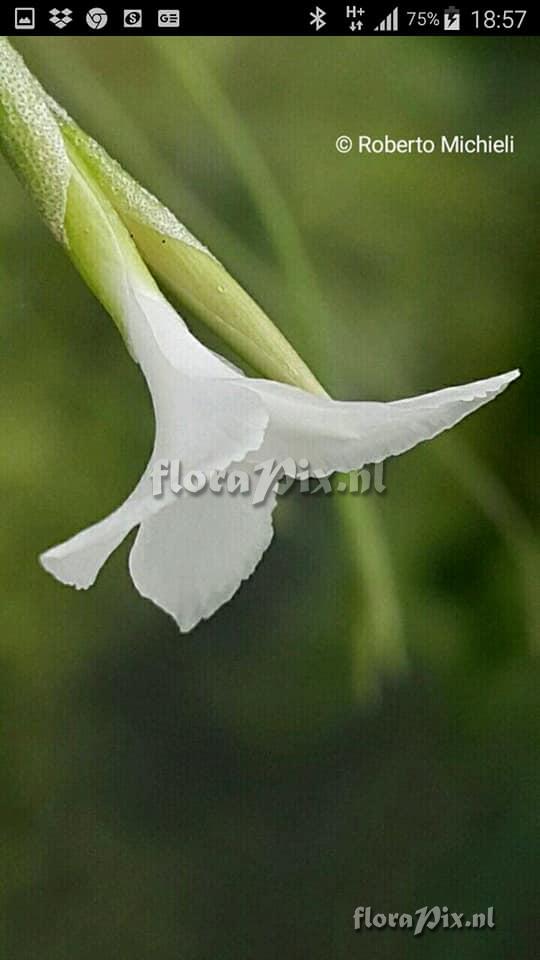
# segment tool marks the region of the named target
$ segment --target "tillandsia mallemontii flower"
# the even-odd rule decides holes
[[[157,199],[137,184],[49,98],[4,38],[0,42],[0,137],[4,150],[39,205],[42,214],[95,294],[113,317],[148,384],[155,415],[155,442],[149,462],[134,490],[115,512],[40,556],[43,566],[61,582],[85,589],[93,584],[104,562],[132,529],[139,528],[129,559],[131,577],[139,592],[172,615],[185,632],[226,602],[253,571],[271,540],[276,490],[258,504],[249,498],[206,489],[197,497],[177,497],[170,489],[158,499],[153,493],[153,469],[158,462],[179,460],[186,471],[217,472],[233,465],[249,474],[262,462],[295,463],[307,461],[311,474],[324,477],[335,471],[350,471],[401,453],[453,426],[501,392],[518,375],[518,371],[393,402],[340,402],[329,397],[281,333],[219,263]],[[152,273],[171,289],[179,301],[204,320],[248,365],[269,378],[249,377],[198,341],[159,289]]]

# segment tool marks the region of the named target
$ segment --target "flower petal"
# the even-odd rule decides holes
[[[127,281],[125,315],[125,326],[132,350],[151,386],[154,379],[159,376],[160,371],[156,348],[162,359],[177,370],[192,377],[234,379],[245,376],[216,353],[207,348],[192,334],[182,318],[159,291],[150,289],[138,277],[130,276]]]
[[[223,469],[260,447],[268,422],[268,414],[263,402],[218,356],[211,353],[190,334],[182,320],[164,299],[132,294],[128,313],[128,331],[135,354],[143,370],[152,396],[156,425],[156,435],[152,456],[135,490],[121,506],[107,517],[61,544],[45,552],[40,558],[42,565],[61,582],[83,588],[91,587],[104,563],[133,527],[145,518],[166,508],[174,494],[167,488],[162,497],[156,498],[152,491],[152,466],[158,459],[180,460],[185,469],[209,471]]]
[[[232,381],[210,381],[191,380],[173,371],[168,383],[162,379],[159,399],[154,396],[156,423],[156,443],[148,465],[135,490],[121,506],[107,517],[63,543],[49,550],[40,557],[42,565],[61,582],[83,588],[91,587],[102,566],[131,529],[147,517],[166,509],[174,495],[167,485],[159,498],[152,494],[153,464],[159,459],[179,459],[186,470],[210,471],[223,469],[260,446],[268,421],[268,415],[262,403],[255,394]]]
[[[263,503],[252,505],[251,496],[226,492],[214,493],[208,488],[198,495],[191,495],[183,491],[174,503],[142,523],[131,551],[129,564],[133,582],[141,595],[151,600],[175,619],[181,631],[188,632],[203,618],[207,618],[232,597],[243,581],[251,575],[272,539],[273,531],[271,516],[276,500],[276,493],[270,493]]]
[[[328,474],[337,471],[348,471],[401,453],[457,424],[463,418],[491,400],[520,374],[515,370],[502,375],[464,385],[444,389],[412,398],[388,403],[372,402],[343,402],[311,395],[294,387],[260,380],[247,382],[258,393],[270,409],[270,424],[257,455],[259,461],[273,458],[279,461],[289,458],[296,461],[304,458],[309,462],[310,470]]]
[[[141,485],[140,483],[127,500],[111,514],[62,543],[48,550],[40,556],[41,565],[58,580],[65,584],[74,586],[78,589],[86,589],[92,585],[104,563],[133,527],[141,521]]]

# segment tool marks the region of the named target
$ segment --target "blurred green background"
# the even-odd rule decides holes
[[[534,436],[534,390],[539,374],[536,346],[539,51],[538,40],[314,38],[23,39],[16,45],[49,90],[125,166],[169,205],[249,289],[337,398],[392,399],[521,367],[525,375],[506,394],[450,433],[387,464],[385,494],[345,498],[289,496],[279,505],[275,542],[250,582],[209,622],[183,637],[168,617],[136,594],[126,570],[128,543],[117,551],[90,592],[73,592],[44,574],[37,554],[109,512],[133,486],[150,449],[153,425],[145,384],[111,323],[47,232],[7,166],[2,160],[1,272],[2,392],[1,672],[1,955],[12,960],[148,960],[388,958],[416,956],[493,958],[531,955],[538,938],[539,764],[537,549],[532,523],[538,504],[538,451]],[[508,133],[517,139],[515,156],[362,157],[336,153],[338,134],[406,137]],[[400,913],[436,903],[467,914],[495,905],[496,932],[435,932],[415,940],[403,931],[353,933],[352,915],[357,904]]]

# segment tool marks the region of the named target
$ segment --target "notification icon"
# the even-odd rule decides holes
[[[23,7],[19,7],[15,9],[15,14],[14,25],[16,30],[35,30],[35,8]]]
[[[125,28],[142,28],[142,9],[124,9],[123,14],[123,23]]]
[[[162,28],[175,28],[179,27],[180,21],[180,10],[176,9],[162,9],[158,11],[158,26]]]

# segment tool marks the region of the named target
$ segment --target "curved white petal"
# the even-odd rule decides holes
[[[111,554],[120,544],[133,527],[139,523],[141,518],[140,484],[119,508],[102,520],[80,532],[66,541],[48,550],[40,556],[41,565],[58,580],[65,584],[74,586],[78,589],[86,589],[93,584],[101,568]]]
[[[225,490],[218,494],[207,489],[199,495],[191,495],[183,491],[174,503],[142,523],[130,554],[130,571],[134,584],[141,595],[151,600],[175,619],[181,631],[188,632],[203,618],[207,618],[232,597],[243,581],[251,575],[272,539],[273,531],[271,515],[276,501],[276,494],[272,493],[261,503],[254,506],[249,495],[230,494]]]
[[[256,450],[261,444],[268,421],[268,414],[263,399],[248,388],[249,381],[216,354],[204,347],[189,331],[181,318],[163,297],[152,297],[145,293],[133,292],[130,299],[129,318],[129,332],[135,355],[143,370],[152,398],[156,423],[156,437],[151,461],[159,458],[180,459],[186,469],[219,469],[242,459],[250,451]]]
[[[192,377],[236,379],[245,375],[196,339],[178,313],[159,292],[137,287],[134,282],[127,289],[125,327],[134,356],[141,366],[149,383],[159,376],[159,366],[155,369],[156,348],[170,366]]]
[[[249,387],[257,391],[269,408],[270,422],[262,445],[255,456],[258,461],[275,458],[278,462],[288,458],[296,461],[306,459],[311,470],[329,474],[335,471],[349,471],[403,452],[457,424],[463,418],[491,400],[520,374],[515,370],[499,376],[395,402],[343,402],[311,395],[293,387],[262,380],[248,380]]]
[[[132,348],[143,370],[151,393],[156,423],[156,435],[152,456],[136,488],[123,504],[106,518],[47,551],[40,558],[42,565],[61,582],[83,588],[91,586],[104,563],[129,532],[145,518],[166,508],[173,495],[167,487],[162,497],[156,499],[152,490],[153,465],[158,459],[180,460],[185,470],[220,470],[260,447],[268,421],[266,407],[258,396],[243,385],[229,367],[192,337],[183,322],[166,301],[145,295],[132,295],[126,320]],[[170,349],[170,357],[162,351]]]

